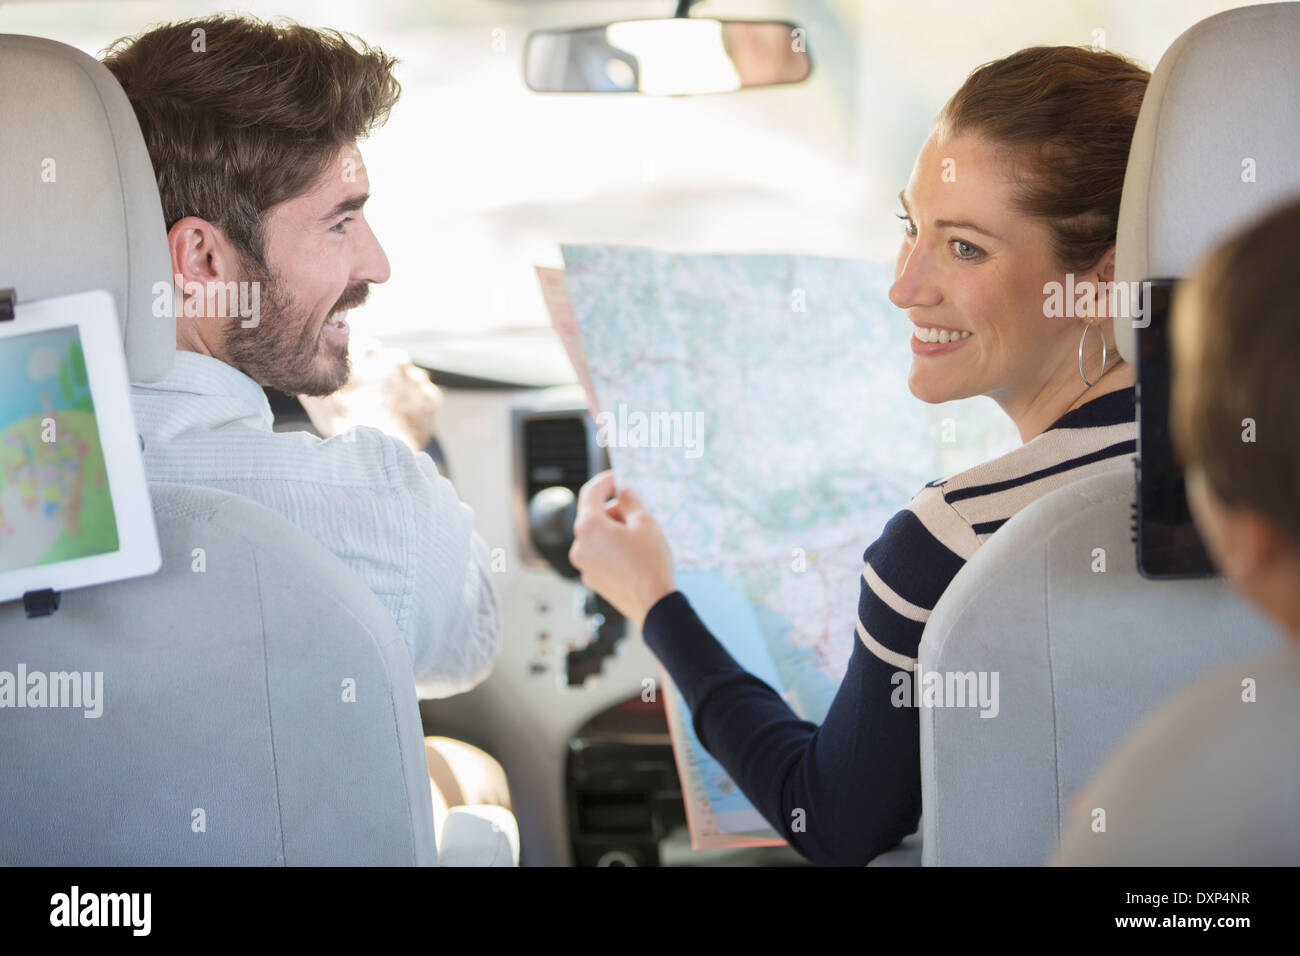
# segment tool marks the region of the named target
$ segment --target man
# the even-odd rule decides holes
[[[171,256],[178,349],[173,370],[164,381],[134,387],[133,402],[149,480],[210,486],[247,496],[283,514],[330,549],[366,583],[392,614],[404,637],[424,695],[442,697],[467,690],[487,676],[499,650],[498,611],[486,545],[473,529],[473,515],[427,455],[420,452],[434,408],[431,383],[412,384],[408,362],[387,383],[428,414],[390,417],[402,439],[365,426],[324,441],[304,432],[276,432],[263,386],[310,398],[335,394],[350,378],[348,311],[365,303],[370,284],[388,280],[390,263],[364,217],[371,184],[357,142],[385,122],[400,93],[391,56],[333,32],[219,16],[170,24],[113,44],[103,57],[133,104],[157,174]],[[447,781],[475,762],[459,744],[442,755],[429,747],[430,770]],[[461,791],[508,805],[500,768],[485,762],[484,785],[462,782]]]
[[[1300,728],[1300,496],[1296,492],[1300,463],[1300,437],[1293,420],[1300,403],[1300,320],[1290,283],[1300,255],[1300,204],[1299,200],[1271,214],[1212,253],[1179,290],[1174,305],[1173,334],[1174,381],[1171,416],[1176,445],[1185,464],[1190,505],[1210,556],[1230,583],[1277,624],[1286,641],[1282,652],[1235,666],[1183,693],[1150,719],[1088,787],[1066,827],[1061,860],[1068,864],[1169,865],[1300,865],[1300,832],[1293,803],[1300,792],[1300,753],[1294,743]],[[1097,809],[1105,810],[1106,830],[1096,828]]]
[[[133,102],[158,176],[175,280],[178,352],[174,369],[165,381],[135,388],[134,405],[150,480],[209,485],[250,497],[280,512],[322,542],[360,576],[392,613],[410,649],[416,676],[433,697],[463,692],[487,676],[498,648],[497,610],[484,543],[473,531],[473,516],[429,459],[384,433],[366,427],[324,443],[304,433],[275,433],[262,386],[315,397],[338,391],[349,377],[347,312],[365,302],[370,284],[389,279],[389,262],[364,218],[370,180],[356,142],[385,121],[399,94],[391,57],[362,45],[358,51],[340,34],[237,18],[215,17],[167,25],[112,45],[104,59]]]

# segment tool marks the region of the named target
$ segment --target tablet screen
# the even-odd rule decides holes
[[[118,551],[119,538],[99,430],[78,326],[68,326],[0,338],[0,572]]]

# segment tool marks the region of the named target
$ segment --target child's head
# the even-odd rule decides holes
[[[1300,200],[1274,212],[1214,250],[1177,291],[1173,309],[1173,386],[1171,420],[1175,444],[1186,468],[1189,499],[1198,527],[1217,566],[1237,588],[1295,637],[1300,638],[1300,425],[1300,301],[1290,284],[1300,279]]]

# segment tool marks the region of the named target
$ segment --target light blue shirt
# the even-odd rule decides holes
[[[132,401],[148,480],[212,487],[248,497],[276,511],[327,547],[363,580],[394,617],[408,647],[422,696],[444,697],[467,690],[488,676],[500,646],[497,597],[491,580],[488,549],[473,527],[473,514],[426,453],[413,453],[406,444],[374,428],[360,427],[325,441],[307,432],[274,432],[272,411],[261,387],[241,372],[218,359],[178,349],[172,371],[160,382],[132,385]]]

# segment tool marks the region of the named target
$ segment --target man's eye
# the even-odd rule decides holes
[[[352,217],[346,217],[330,229],[333,231],[342,234],[346,232],[343,226],[352,221]]]
[[[971,259],[978,258],[983,252],[980,248],[971,244],[958,239],[953,239],[951,244],[955,252],[955,258],[962,259]]]
[[[915,224],[910,216],[904,213],[896,214],[897,218],[904,221],[904,228],[907,235],[914,238],[917,234],[916,228]]]

